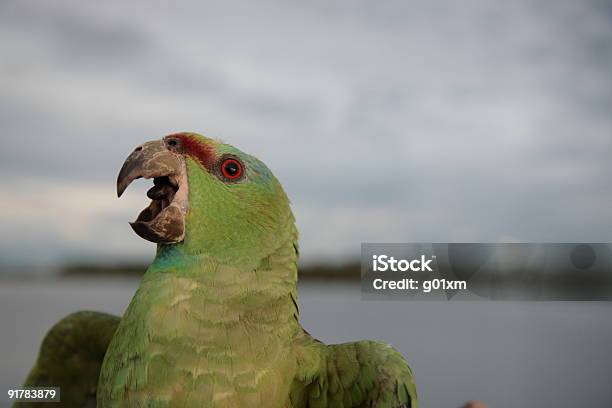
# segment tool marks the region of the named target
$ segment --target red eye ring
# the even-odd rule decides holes
[[[240,178],[243,174],[243,167],[241,163],[237,160],[233,158],[228,158],[223,160],[220,167],[221,173],[223,177],[229,180],[236,180]]]

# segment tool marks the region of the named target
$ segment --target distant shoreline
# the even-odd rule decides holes
[[[70,264],[59,268],[59,277],[68,278],[78,277],[79,278],[108,276],[135,277],[141,277],[147,269],[147,265],[138,263],[131,263],[129,264],[106,265],[86,264]],[[315,280],[359,281],[360,277],[360,263],[352,262],[338,265],[311,265],[300,267],[298,272],[300,279]]]

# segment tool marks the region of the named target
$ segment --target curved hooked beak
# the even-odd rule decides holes
[[[117,181],[117,194],[119,198],[129,185],[135,180],[141,178],[149,179],[153,178],[154,186],[147,192],[147,196],[152,199],[150,205],[140,213],[137,219],[130,224],[135,232],[141,237],[154,243],[170,244],[183,241],[185,233],[185,216],[187,209],[188,186],[184,160],[181,156],[167,149],[164,140],[145,142],[134,150],[125,161],[119,173]]]

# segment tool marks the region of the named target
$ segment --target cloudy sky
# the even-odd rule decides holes
[[[0,264],[61,262],[72,259],[130,260],[150,258],[154,246],[138,238],[127,225],[146,204],[144,180],[117,201],[114,184],[119,167],[134,146],[174,131],[191,130],[222,139],[262,159],[274,171],[290,195],[301,232],[302,253],[306,261],[341,259],[357,255],[361,241],[611,241],[612,233],[612,6],[605,0],[442,1],[186,2],[107,2],[3,0],[0,4],[0,188],[5,192],[0,203]]]

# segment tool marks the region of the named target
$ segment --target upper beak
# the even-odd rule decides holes
[[[129,185],[136,179],[143,177],[147,179],[157,177],[167,176],[179,174],[182,168],[178,156],[168,150],[163,140],[147,142],[136,148],[128,157],[125,161],[119,173],[117,181],[117,194],[119,198]]]

